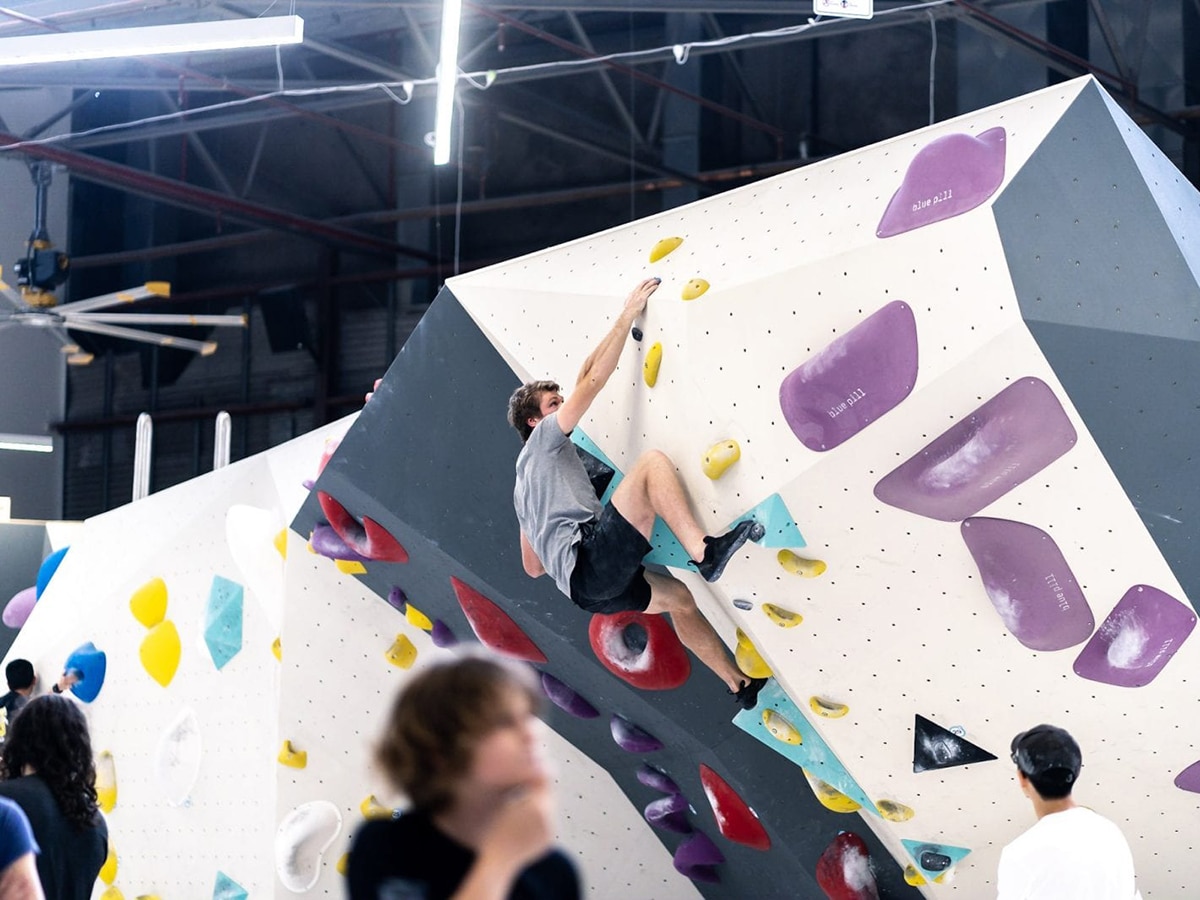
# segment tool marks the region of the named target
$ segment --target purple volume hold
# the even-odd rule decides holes
[[[1074,663],[1074,672],[1084,678],[1121,687],[1141,687],[1151,682],[1169,661],[1194,628],[1197,617],[1192,609],[1161,590],[1148,585],[1135,585],[1127,591],[1083,649]]]
[[[686,798],[679,794],[672,794],[653,801],[645,807],[644,816],[647,822],[655,827],[681,834],[688,834],[694,831],[687,817],[691,807]]]
[[[611,717],[610,726],[613,739],[623,750],[633,753],[646,753],[660,750],[664,745],[660,740],[628,720],[615,714]]]
[[[1040,651],[1060,650],[1080,643],[1090,636],[1095,625],[1093,614],[1059,547],[1046,532],[1025,523],[995,518],[973,517],[962,522],[961,534],[978,568],[987,595],[1007,629],[1026,647]]]
[[[674,780],[661,769],[648,763],[643,763],[638,769],[636,773],[637,780],[644,785],[665,794],[677,794],[681,792]]]
[[[914,157],[899,188],[893,196],[877,228],[877,237],[890,237],[965,213],[985,203],[999,187],[1004,177],[1006,149],[1006,131],[997,126],[974,136],[961,133],[946,135],[931,142]]]
[[[541,672],[541,682],[544,693],[554,704],[574,717],[586,719],[596,718],[600,715],[599,711],[590,703],[565,683],[546,672]]]
[[[696,831],[679,845],[673,857],[673,863],[676,870],[692,880],[714,883],[719,883],[719,876],[715,867],[725,861],[725,857],[717,846],[702,831]]]
[[[313,528],[310,539],[310,543],[313,549],[317,554],[334,560],[355,561],[362,563],[371,562],[367,557],[362,556],[349,547],[330,525],[318,522]]]
[[[456,646],[460,643],[458,638],[449,627],[441,619],[435,619],[430,633],[432,641],[438,648],[450,648]]]
[[[911,308],[903,302],[896,301],[886,305],[825,347],[785,377],[780,387],[780,403],[784,417],[799,440],[809,449],[819,452],[830,450],[852,437],[903,401],[913,389],[918,371],[918,351],[915,321]]]
[[[941,521],[959,521],[974,515],[1066,453],[1076,443],[1077,433],[1051,388],[1038,378],[1026,377],[1010,385],[876,483],[874,494],[883,503]]]
[[[1200,793],[1200,760],[1185,768],[1174,780],[1175,786],[1183,790],[1191,792]]]

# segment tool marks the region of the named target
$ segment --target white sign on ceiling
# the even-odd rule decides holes
[[[814,14],[838,17],[859,18],[868,19],[872,18],[874,13],[874,0],[813,0],[813,10]]]

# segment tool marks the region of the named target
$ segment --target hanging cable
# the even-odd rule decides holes
[[[935,88],[936,58],[938,42],[936,24],[932,11],[928,11],[931,30],[931,46],[929,68],[929,85],[928,92],[929,114],[929,125],[935,124]]]

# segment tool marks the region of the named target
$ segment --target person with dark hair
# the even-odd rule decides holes
[[[531,671],[517,662],[476,652],[459,651],[452,660],[438,662],[417,673],[394,701],[376,759],[393,786],[407,794],[412,808],[396,818],[365,822],[352,841],[347,873],[350,900],[577,900],[581,893],[574,866],[562,852],[552,847],[553,815],[547,763],[543,760],[538,713],[542,699]]]
[[[88,726],[80,707],[65,697],[49,694],[32,699],[13,722],[0,754],[0,795],[16,802],[28,817],[41,852],[36,864],[45,895],[52,900],[88,900],[107,853],[107,826],[99,810],[95,785],[96,774]]]
[[[1011,745],[1011,758],[1017,768],[1017,780],[1021,790],[1031,800],[1038,822],[1002,849],[997,878],[998,900],[1140,900],[1130,848],[1116,824],[1074,801],[1072,791],[1082,768],[1082,751],[1070,734],[1059,727],[1043,724],[1014,736]]]
[[[4,900],[46,900],[37,873],[35,855],[40,852],[27,817],[18,805],[10,800],[0,797],[0,897]]]
[[[601,504],[569,436],[616,370],[626,336],[660,282],[650,277],[633,289],[608,333],[584,362],[571,395],[565,399],[553,381],[531,381],[518,388],[509,399],[508,420],[525,442],[516,463],[514,504],[519,525],[523,568],[531,578],[549,573],[560,590],[586,612],[606,614],[628,611],[668,613],[682,643],[722,680],[742,708],[753,709],[766,678],[752,678],[740,671],[721,639],[699,610],[688,586],[667,574],[647,571],[641,561],[653,549],[649,539],[660,516],[691,558],[690,563],[706,581],[715,582],[745,541],[762,539],[764,527],[748,518],[720,536],[708,536],[693,516],[686,491],[669,457],[657,450],[646,451],[632,464],[606,504]]]
[[[37,679],[32,663],[25,659],[18,658],[10,661],[5,668],[6,679],[9,690],[0,700],[0,707],[5,711],[7,722],[11,723],[17,714],[28,701],[35,687]]]

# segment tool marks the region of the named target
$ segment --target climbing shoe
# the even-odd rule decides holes
[[[754,520],[748,519],[740,522],[723,535],[716,537],[704,536],[705,547],[702,561],[689,560],[689,564],[695,567],[707,582],[715,582],[720,578],[727,564],[747,539],[758,542],[765,534],[765,528]]]
[[[745,681],[736,693],[731,692],[742,709],[750,710],[756,707],[759,692],[767,684],[768,678],[750,678]]]

